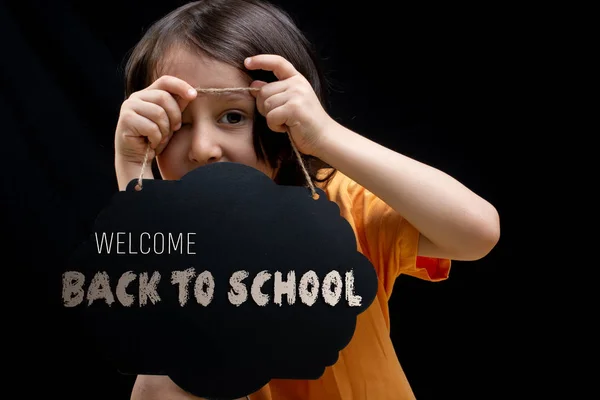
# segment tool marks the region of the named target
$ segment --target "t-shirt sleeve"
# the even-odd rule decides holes
[[[360,185],[338,172],[331,184],[332,200],[337,202],[340,206],[342,215],[348,219],[356,234],[360,251],[372,262],[388,296],[390,296],[396,279],[401,273],[421,279],[435,282],[444,280],[448,278],[451,264],[450,260],[424,257],[418,256],[418,246],[420,233],[410,223],[383,201]]]

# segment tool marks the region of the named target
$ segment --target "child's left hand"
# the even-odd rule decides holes
[[[292,64],[281,56],[264,54],[248,58],[245,62],[246,68],[250,70],[262,69],[273,72],[279,81],[268,83],[257,81],[252,82],[251,87],[260,88],[260,91],[251,92],[256,99],[258,111],[266,118],[269,128],[276,132],[289,132],[298,150],[302,153],[314,156],[319,147],[319,143],[333,121],[324,109],[312,87],[306,78],[296,70]]]

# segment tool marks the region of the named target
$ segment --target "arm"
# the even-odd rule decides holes
[[[379,145],[340,125],[326,113],[310,84],[287,60],[275,55],[257,55],[246,60],[246,68],[272,71],[279,80],[272,83],[254,81],[252,85],[261,89],[258,93],[253,92],[259,110],[266,118],[269,129],[279,132],[289,132],[299,151],[318,157],[340,171],[388,204],[420,232],[419,255],[429,257],[459,260],[477,260],[487,255],[499,240],[499,216],[494,207],[445,173]]]
[[[331,119],[328,124],[322,126],[322,132],[318,135],[319,141],[315,148],[315,156],[330,164],[380,198],[412,224],[421,234],[419,244],[419,255],[429,257],[446,258],[457,260],[477,260],[488,254],[498,241],[500,232],[498,213],[492,205],[471,191],[452,177],[434,168],[386,148],[344,127]]]

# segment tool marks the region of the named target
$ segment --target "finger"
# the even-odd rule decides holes
[[[262,111],[259,109],[262,115],[266,115],[275,109],[282,106],[287,103],[292,96],[289,92],[281,92],[283,93],[278,93],[267,98],[262,104]]]
[[[137,98],[146,102],[153,103],[161,107],[165,112],[170,124],[170,130],[178,130],[181,124],[182,112],[175,98],[169,93],[163,90],[145,90],[137,94]]]
[[[288,114],[288,110],[286,110],[286,105],[283,105],[269,112],[266,116],[267,124],[270,130],[277,132],[286,132],[289,128],[287,124]]]
[[[167,136],[165,138],[164,136],[162,140],[156,148],[156,155],[160,155],[168,145],[170,140],[173,136],[173,133],[171,133]]]
[[[266,99],[269,97],[282,92],[284,92],[290,87],[289,81],[275,81],[262,86],[261,87],[257,97],[259,99]]]
[[[256,99],[257,108],[262,115],[266,115],[270,108],[264,106],[266,100],[270,97],[279,93],[283,92],[287,89],[288,85],[288,81],[276,81],[271,83],[265,84],[257,84],[261,89],[257,92],[252,92]],[[251,88],[254,83],[254,81],[251,85]]]
[[[137,117],[135,123],[131,123],[131,128],[134,132],[136,134],[141,137],[146,137],[150,144],[152,149],[156,149],[160,144],[161,140],[163,139],[162,134],[157,124],[142,115],[135,113]]]
[[[299,73],[290,62],[281,56],[268,54],[262,54],[256,56],[245,58],[245,67],[250,70],[257,70],[259,69],[273,72],[278,79],[281,80],[287,79],[298,74]]]
[[[186,108],[190,101],[194,100],[197,96],[197,90],[185,81],[175,77],[167,75],[163,75],[151,84],[147,89],[158,89],[166,91],[174,95],[177,101],[177,102],[181,112]]]
[[[140,100],[141,101],[136,101],[131,104],[130,108],[137,114],[146,118],[155,123],[158,127],[161,133],[161,140],[169,135],[171,131],[171,125],[169,119],[165,110],[160,106],[154,103]]]
[[[266,82],[258,80],[256,80],[252,82],[250,86],[252,88],[259,89],[268,84]],[[260,92],[261,91],[250,91],[251,94],[256,98]]]

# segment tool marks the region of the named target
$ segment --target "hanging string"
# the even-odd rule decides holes
[[[316,192],[315,187],[304,163],[300,153],[294,143],[290,133],[287,130],[287,134],[294,152],[300,165],[308,185],[311,191],[312,198],[316,200],[319,196]],[[258,91],[260,88],[240,87],[233,88],[196,88],[198,93],[215,94],[238,92]],[[141,191],[144,172],[147,166],[149,158],[149,154],[151,150],[150,143],[148,143],[144,159],[142,163],[141,172],[138,179],[138,183],[136,186],[136,190]]]

